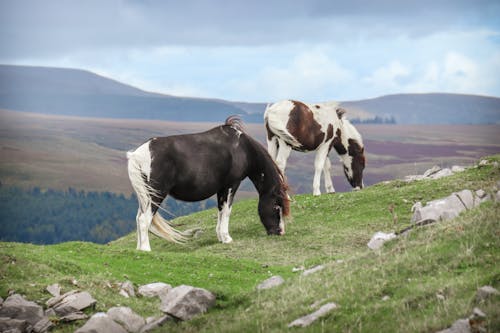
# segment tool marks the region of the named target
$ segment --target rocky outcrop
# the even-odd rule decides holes
[[[454,166],[450,169],[451,168],[442,168],[436,165],[430,169],[426,170],[423,175],[412,175],[406,176],[404,180],[408,182],[416,181],[421,180],[438,179],[452,175],[458,172],[462,172],[466,169],[465,168],[461,166]]]
[[[256,286],[257,290],[263,290],[272,288],[281,285],[283,282],[284,284],[284,279],[280,276],[273,276],[270,278],[265,280],[258,285]]]
[[[89,293],[85,291],[81,292],[75,291],[71,291],[67,293],[58,297],[56,297],[48,301],[47,304],[54,309],[55,313],[59,316],[65,316],[74,312],[78,312],[91,306],[95,305],[96,301]]]
[[[378,250],[382,247],[384,243],[395,238],[397,238],[396,237],[395,233],[376,232],[372,237],[368,243],[367,245],[370,249],[374,250]]]
[[[337,305],[334,303],[327,303],[319,308],[318,310],[312,313],[297,319],[292,322],[287,326],[290,327],[304,327],[308,326],[314,322],[315,321],[331,312],[333,310],[337,308]]]
[[[45,314],[42,307],[34,302],[26,300],[20,294],[13,294],[4,301],[0,310],[0,331],[2,332],[12,330],[17,330],[20,332],[29,332],[33,331],[37,333],[45,332],[51,328],[53,324]]]
[[[80,328],[75,331],[75,333],[128,333],[122,326],[117,323],[110,317],[106,313],[100,312],[95,314]]]
[[[145,320],[131,309],[127,307],[114,307],[107,310],[107,315],[116,322],[120,324],[129,332],[134,333],[139,332],[142,327],[146,324]]]
[[[172,286],[168,284],[161,282],[154,282],[156,283],[151,283],[146,285],[140,286],[138,289],[138,294],[144,297],[159,297],[168,293],[172,288]]]
[[[181,285],[169,291],[166,296],[162,298],[161,311],[176,318],[183,320],[188,320],[199,314],[206,312],[210,308],[214,306],[216,298],[213,294],[206,290],[201,288],[196,288],[191,286]]]

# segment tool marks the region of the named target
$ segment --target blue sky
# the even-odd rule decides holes
[[[314,101],[362,99],[397,93],[447,92],[500,96],[500,1],[438,1],[305,0],[301,1],[224,1],[220,0],[146,1],[117,0],[99,1],[19,1],[0,1],[0,63],[79,68],[86,69],[147,90],[169,94],[255,102],[268,102],[286,98]]]

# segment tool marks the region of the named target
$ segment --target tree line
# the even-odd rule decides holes
[[[127,196],[110,192],[90,192],[69,188],[65,191],[35,187],[31,189],[24,189],[0,184],[0,241],[6,241],[25,242],[37,244],[51,244],[74,240],[101,243],[106,243],[128,234],[136,229],[135,219],[138,206],[135,194]],[[185,215],[215,206],[215,201],[211,199],[195,203],[185,203],[168,198],[162,205],[172,216],[165,212],[161,213],[167,218]]]

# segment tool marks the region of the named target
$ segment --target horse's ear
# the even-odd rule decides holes
[[[342,108],[337,108],[336,111],[337,115],[339,119],[342,119],[343,116],[346,112],[346,110]]]

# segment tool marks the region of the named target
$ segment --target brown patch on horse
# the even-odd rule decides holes
[[[265,124],[267,135],[268,140],[271,140],[275,135],[271,130],[267,121],[266,122]]]
[[[330,124],[328,126],[327,132],[327,136],[325,142],[329,140],[333,137],[333,126],[334,125]]]
[[[338,119],[342,119],[343,116],[346,112],[346,110],[342,108],[338,108],[337,107],[336,112]]]
[[[358,186],[362,187],[362,176],[366,161],[364,154],[364,148],[360,146],[357,140],[353,139],[348,139],[349,146],[348,147],[348,152],[351,157],[352,155],[352,161],[351,166],[353,173],[353,187]]]
[[[301,145],[300,149],[311,151],[316,150],[318,146],[322,143],[325,137],[325,133],[321,129],[321,125],[317,122],[315,120],[313,116],[313,112],[303,103],[296,101],[292,101],[294,107],[290,112],[286,128],[289,132]]]
[[[334,139],[333,139],[329,149],[331,150],[332,146],[334,148],[339,155],[345,155],[347,152],[347,150],[342,143],[341,136],[341,131],[339,127],[336,132],[336,135]]]

